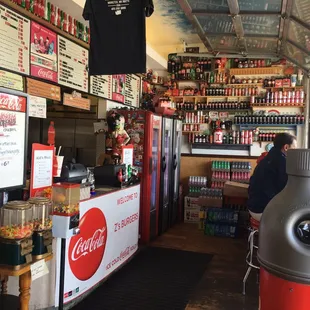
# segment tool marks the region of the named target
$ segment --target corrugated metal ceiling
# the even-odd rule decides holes
[[[302,68],[310,74],[310,0],[177,0],[187,17],[195,27],[200,38],[207,48],[209,52],[216,53],[232,53],[240,55],[251,55],[266,54],[272,57],[284,57]]]

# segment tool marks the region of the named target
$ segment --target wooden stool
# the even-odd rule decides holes
[[[0,266],[1,291],[1,294],[7,294],[7,285],[8,277],[10,276],[19,277],[19,291],[20,293],[19,298],[20,310],[29,310],[29,306],[31,286],[32,279],[31,278],[31,265],[27,265],[19,270],[14,270],[9,268],[3,267]],[[45,258],[46,262],[51,260],[53,256],[52,254]]]

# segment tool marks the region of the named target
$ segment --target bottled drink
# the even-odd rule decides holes
[[[50,145],[55,145],[55,130],[54,123],[55,122],[51,121],[48,129],[48,139],[47,144]]]

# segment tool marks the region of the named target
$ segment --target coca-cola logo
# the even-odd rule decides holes
[[[0,96],[0,109],[6,109],[16,111],[20,111],[24,112],[25,110],[25,104],[26,100],[25,98],[12,95],[4,94],[1,93]]]
[[[40,68],[38,71],[38,77],[40,77],[45,79],[52,80],[53,82],[54,78],[54,73],[51,71],[43,69],[45,68]]]
[[[80,222],[80,234],[71,238],[69,246],[69,261],[70,267],[74,275],[81,281],[85,281],[91,278],[97,271],[102,261],[104,255],[107,239],[107,226],[105,217],[101,210],[97,208],[93,208],[85,213]]]

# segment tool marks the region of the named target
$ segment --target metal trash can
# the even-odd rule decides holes
[[[288,150],[286,169],[288,176],[288,182],[283,191],[273,198],[266,208],[263,214],[260,225],[259,234],[259,240],[258,259],[261,265],[260,274],[260,294],[261,310],[310,310],[310,192],[310,150],[306,149]]]

